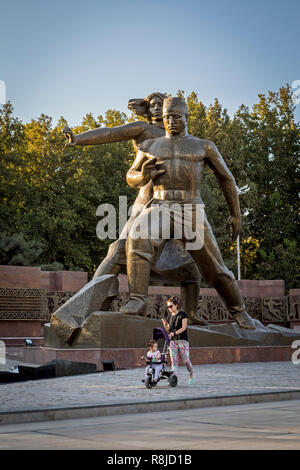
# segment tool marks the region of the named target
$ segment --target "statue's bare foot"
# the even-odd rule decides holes
[[[254,320],[251,317],[246,311],[244,311],[235,315],[234,318],[240,328],[255,330],[256,328]]]
[[[123,313],[137,315],[144,315],[146,312],[147,306],[146,302],[142,299],[129,299],[124,306],[121,307],[120,312]]]
[[[209,323],[202,317],[196,314],[188,314],[189,324],[190,325],[208,326],[209,326]]]

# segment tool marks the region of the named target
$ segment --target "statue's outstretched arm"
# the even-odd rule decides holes
[[[85,145],[93,145],[116,142],[124,141],[133,139],[137,139],[145,130],[145,127],[149,125],[143,121],[134,121],[136,122],[129,123],[119,126],[110,128],[106,127],[94,129],[75,135],[69,127],[65,127],[63,131],[67,139],[66,146]]]
[[[231,215],[228,220],[227,227],[232,226],[232,237],[234,241],[237,237],[241,228],[241,220],[239,200],[236,183],[234,178],[214,143],[207,141],[206,156],[205,160],[210,168],[213,170],[220,183],[224,195]]]

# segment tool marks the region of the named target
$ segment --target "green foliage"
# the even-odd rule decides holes
[[[129,208],[137,193],[126,184],[126,173],[135,155],[130,142],[125,142],[83,147],[66,147],[62,129],[67,123],[63,116],[54,127],[51,118],[43,114],[25,125],[13,116],[13,107],[9,102],[0,109],[0,264],[38,265],[47,270],[55,269],[86,270],[91,274],[106,255],[110,240],[100,241],[96,235],[96,208],[103,203],[111,203],[118,209],[119,195],[127,196]],[[243,215],[243,229],[241,235],[242,278],[257,279],[285,279],[287,288],[295,287],[299,281],[297,274],[300,259],[297,248],[299,240],[299,169],[300,125],[294,121],[294,108],[290,87],[286,86],[278,91],[259,96],[258,102],[251,111],[242,104],[232,119],[217,99],[207,108],[193,91],[187,98],[189,113],[189,132],[201,138],[213,140],[234,176],[239,187],[249,184],[250,192],[240,196],[241,211]],[[211,170],[206,167],[201,188],[208,218],[212,226],[226,264],[231,269],[236,270],[236,245],[232,244],[230,234],[226,234],[225,227],[229,212],[218,182]],[[105,115],[96,118],[90,113],[84,117],[81,124],[72,130],[75,134],[102,126],[111,127],[132,121],[133,117],[115,110],[108,110]],[[184,96],[184,90],[178,90],[178,96]]]
[[[13,117],[13,109],[10,103],[0,106],[0,231],[5,232],[8,236],[22,231],[22,216],[24,204],[24,199],[28,196],[30,189],[24,177],[26,166],[26,162],[24,156],[25,145],[24,126],[17,118]]]
[[[246,169],[250,179],[256,183],[256,196],[247,218],[249,234],[259,240],[260,247],[254,264],[248,267],[247,272],[248,276],[252,278],[260,277],[277,279],[284,278],[288,287],[295,287],[299,281],[296,274],[299,270],[299,255],[297,255],[296,245],[299,240],[299,167],[300,145],[300,128],[299,123],[295,123],[293,118],[294,108],[290,86],[280,88],[279,93],[269,92],[268,96],[259,95],[259,103],[254,106],[251,114],[246,107],[241,107],[237,114],[240,123],[244,132],[243,150]]]
[[[1,234],[0,245],[0,264],[16,265],[27,266],[31,266],[38,258],[43,251],[43,246],[41,242],[36,240],[26,240],[23,233],[16,233],[11,236],[6,236],[5,234]]]
[[[96,227],[97,223],[96,210],[99,204],[108,202],[118,207],[118,195],[128,195],[128,207],[133,203],[136,193],[127,186],[126,174],[133,157],[133,149],[129,142],[75,148],[65,147],[65,139],[61,131],[66,124],[63,116],[54,128],[51,118],[43,115],[24,125],[12,116],[12,105],[4,105],[0,115],[1,147],[0,188],[1,194],[0,209],[1,231],[6,232],[2,239],[0,262],[27,265],[34,264],[42,265],[44,269],[51,270],[54,265],[60,269],[87,270],[92,274],[96,267],[105,256],[109,245],[109,240],[101,241],[96,237]],[[89,114],[84,117],[82,124],[73,131],[76,133],[100,126],[101,122]],[[117,111],[110,110],[104,118],[107,125],[119,125],[125,117]],[[8,237],[19,240],[19,254],[7,250]],[[34,251],[37,242],[44,249]],[[21,243],[19,232],[23,233]]]
[[[61,271],[65,269],[64,265],[58,262],[54,262],[50,264],[43,264],[40,266],[42,271]]]

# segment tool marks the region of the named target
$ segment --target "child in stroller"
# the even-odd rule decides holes
[[[146,357],[142,355],[142,359],[146,360],[147,364],[145,371],[145,378],[141,380],[145,383],[145,387],[149,389],[156,385],[159,380],[164,379],[168,379],[169,386],[175,387],[177,384],[177,377],[172,371],[168,371],[164,368],[167,361],[166,357],[168,353],[167,349],[170,341],[168,336],[166,332],[163,328],[154,328],[153,333],[153,339],[148,342],[147,345],[149,349]],[[157,347],[157,342],[159,338],[164,339],[163,353],[160,353]]]

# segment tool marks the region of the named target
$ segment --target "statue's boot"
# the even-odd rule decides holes
[[[98,268],[97,269],[93,277],[93,279],[106,274],[113,274],[117,277],[120,271],[120,265],[117,264],[110,261],[109,257],[107,256],[102,262]],[[117,281],[116,288],[117,289],[112,290],[105,300],[102,306],[102,310],[105,311],[109,311],[111,307],[111,305],[113,301],[118,295],[119,290],[118,289],[118,283]]]
[[[254,321],[251,317],[246,311],[244,301],[238,286],[237,282],[234,277],[233,273],[226,269],[225,268],[223,273],[217,277],[217,282],[212,283],[213,286],[217,291],[219,295],[223,301],[231,317],[235,320],[239,327],[244,329],[255,330],[256,326]]]
[[[145,300],[143,298],[133,297],[129,297],[131,298],[127,301],[125,305],[120,308],[120,312],[128,314],[144,316],[146,312],[147,308],[147,304]]]
[[[254,321],[250,315],[244,310],[244,311],[238,313],[234,315],[232,315],[234,319],[237,323],[240,328],[255,330],[256,328],[255,322]]]
[[[192,315],[187,313],[189,321],[189,325],[204,326],[209,326],[209,322],[202,317],[196,312],[196,313]]]
[[[207,321],[197,313],[199,293],[200,293],[200,281],[198,282],[182,282],[180,286],[181,294],[181,299],[182,309],[188,316],[189,321],[189,325],[193,325],[206,326],[210,324]]]
[[[150,280],[150,275],[152,255],[149,252],[149,248],[147,245],[148,250],[138,249],[130,251],[130,256],[127,255],[127,272],[129,288],[129,299],[126,303],[120,310],[123,313],[137,315],[145,315],[147,308],[147,303],[146,301],[148,293],[148,288]],[[146,240],[140,241],[145,244],[150,243]]]

